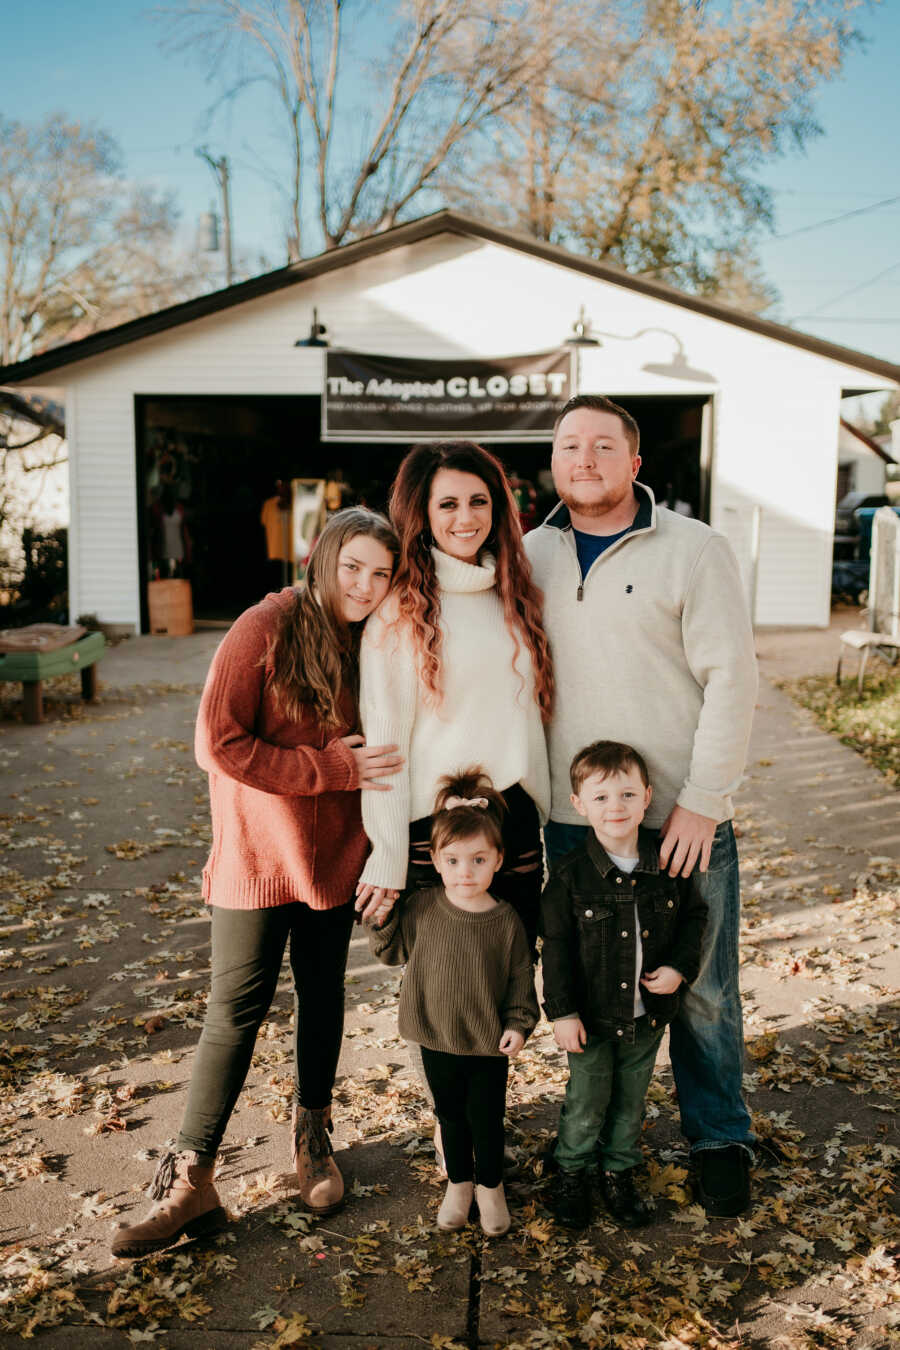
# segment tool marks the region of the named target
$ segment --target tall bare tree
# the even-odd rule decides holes
[[[176,214],[171,200],[125,182],[116,143],[109,135],[56,115],[33,127],[0,117],[0,367],[25,359],[39,350],[137,316],[210,288],[209,266],[198,256],[180,255],[175,244]],[[22,529],[41,521],[41,487],[61,474],[67,456],[60,409],[0,390],[0,589],[22,576]]]
[[[177,215],[171,198],[129,184],[123,177],[118,146],[106,132],[71,122],[58,114],[33,127],[0,117],[0,366],[24,359],[36,350],[145,313],[210,288],[204,263],[193,256],[179,256],[175,244]]]
[[[290,144],[289,252],[300,257],[314,221],[313,247],[330,246],[389,227],[448,170],[465,173],[463,152],[473,139],[515,103],[533,80],[540,79],[556,55],[560,34],[548,25],[546,47],[537,43],[526,0],[408,0],[393,11],[368,6],[364,0],[185,0],[162,11],[171,22],[170,48],[195,47],[212,72],[230,71],[232,94],[261,79],[275,90]]]
[[[852,15],[861,0],[560,0],[406,0],[392,9],[355,0],[181,0],[167,8],[171,46],[194,46],[234,96],[253,81],[266,81],[277,94],[290,144],[289,236],[291,257],[387,227],[417,209],[449,202],[549,239],[701,291],[726,290],[758,308],[770,298],[749,249],[748,238],[771,222],[773,207],[761,175],[771,157],[816,135],[811,99],[820,81],[836,74],[855,35]]]

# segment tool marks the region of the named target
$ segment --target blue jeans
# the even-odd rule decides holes
[[[708,871],[704,874],[695,869],[692,880],[708,906],[709,914],[703,942],[700,973],[692,985],[684,990],[680,1011],[670,1027],[670,1055],[679,1101],[682,1131],[690,1143],[692,1154],[739,1143],[752,1154],[754,1139],[749,1115],[741,1093],[744,1049],[738,959],[740,904],[738,855],[731,822],[723,822],[716,828]],[[551,822],[544,829],[545,849],[550,863],[583,842],[588,827]]]

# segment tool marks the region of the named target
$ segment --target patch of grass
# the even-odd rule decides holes
[[[900,785],[900,672],[889,670],[867,674],[862,698],[857,698],[856,679],[848,680],[838,687],[830,676],[811,676],[800,679],[779,681],[777,685],[798,702],[812,711],[820,725],[860,754],[894,785]]]

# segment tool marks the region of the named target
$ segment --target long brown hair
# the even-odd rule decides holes
[[[486,546],[496,558],[496,583],[507,627],[515,643],[515,661],[522,641],[530,654],[534,675],[535,699],[545,721],[549,719],[553,704],[554,682],[551,655],[541,616],[542,594],[533,582],[530,564],[524,552],[518,510],[501,463],[489,452],[471,441],[422,443],[413,447],[402,461],[392,488],[388,512],[400,538],[400,555],[396,584],[400,620],[409,624],[425,689],[439,702],[442,672],[439,590],[431,550],[432,543],[427,506],[435,473],[444,468],[474,475],[486,483],[492,503],[492,530]]]
[[[271,663],[271,684],[276,701],[287,717],[298,721],[310,706],[320,722],[327,726],[337,726],[343,721],[339,708],[343,692],[349,689],[356,701],[358,694],[358,655],[362,624],[351,624],[343,617],[338,587],[338,557],[345,544],[361,534],[381,542],[396,561],[399,551],[398,538],[386,517],[363,507],[350,507],[336,513],[327,522],[310,555],[305,580],[297,590],[296,599],[281,615],[266,659]]]

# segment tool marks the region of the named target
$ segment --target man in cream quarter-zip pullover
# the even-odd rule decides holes
[[[741,1091],[743,1036],[738,981],[739,888],[731,796],[742,777],[757,688],[755,653],[744,588],[727,540],[704,524],[657,506],[650,489],[635,481],[640,466],[638,426],[625,410],[599,396],[581,395],[569,401],[556,425],[551,469],[561,502],[524,544],[544,595],[544,622],[553,650],[557,695],[549,739],[552,803],[545,839],[550,863],[579,843],[585,831],[569,800],[569,765],[577,751],[598,738],[633,744],[647,761],[656,792],[645,823],[660,830],[660,859],[672,875],[691,876],[710,909],[701,968],[671,1029],[671,1052],[684,1132],[690,1142],[698,1196],[711,1214],[736,1214],[748,1206],[753,1135]]]

